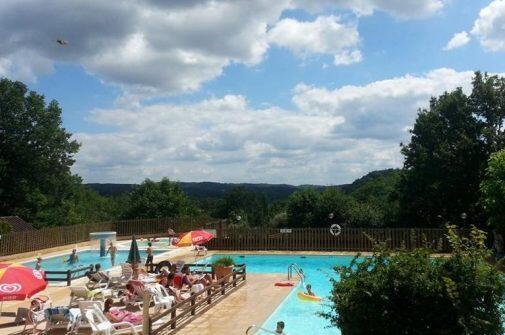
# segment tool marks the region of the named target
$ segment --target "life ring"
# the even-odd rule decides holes
[[[334,236],[339,236],[341,233],[342,229],[340,225],[336,224],[332,224],[330,227],[330,233]]]
[[[293,287],[294,285],[294,283],[285,281],[283,282],[276,282],[274,285],[274,286],[279,287]]]
[[[320,297],[308,295],[302,292],[298,292],[298,298],[305,301],[309,301],[318,302],[324,300]]]

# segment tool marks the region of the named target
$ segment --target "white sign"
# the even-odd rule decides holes
[[[292,233],[292,229],[280,229],[280,233]]]

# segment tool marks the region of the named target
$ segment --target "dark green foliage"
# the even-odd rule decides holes
[[[8,222],[1,220],[0,221],[0,235],[8,233],[12,231],[12,227],[11,226]]]
[[[491,155],[485,172],[485,176],[480,186],[481,187],[483,207],[488,215],[489,222],[493,227],[501,230],[505,230],[505,150],[501,150]]]
[[[401,222],[398,222],[399,218],[399,212],[398,189],[402,171],[398,169],[388,169],[386,170],[374,171],[355,181],[350,185],[349,189],[351,189],[350,195],[362,205],[364,211],[372,211],[371,216],[376,216],[376,222],[380,222],[380,225],[389,226],[402,226]],[[357,210],[361,206],[356,206]],[[357,223],[353,226],[359,226]]]
[[[331,188],[330,187],[321,192],[311,189],[307,189],[303,191],[295,192],[288,200],[286,208],[287,216],[287,225],[290,227],[328,227],[332,224],[336,224],[361,227],[380,226],[383,224],[381,214],[379,210],[371,204],[358,202],[352,197],[343,193],[340,189],[335,187]]]
[[[192,204],[189,199],[176,183],[170,182],[168,178],[164,178],[159,182],[155,182],[147,179],[133,190],[129,196],[127,208],[124,215],[125,218],[161,218],[174,217],[199,214],[199,212]]]
[[[224,257],[220,257],[212,262],[212,264],[213,266],[226,267],[235,265],[235,263],[232,257],[226,256],[222,256]]]
[[[491,153],[503,147],[503,121],[505,94],[503,78],[476,73],[473,83],[472,95],[467,96],[459,89],[432,99],[429,110],[421,110],[413,128],[411,142],[402,148],[402,152],[405,157],[403,177],[401,181],[400,203],[402,219],[405,224],[417,226],[439,226],[447,222],[465,225],[472,223],[483,225],[485,220],[479,198],[479,185],[484,173],[487,159]]]
[[[3,79],[0,82],[0,212],[11,215],[18,215],[24,219],[37,225],[50,225],[67,223],[70,210],[66,204],[73,196],[72,189],[81,182],[78,177],[71,175],[70,168],[74,162],[73,156],[78,151],[79,145],[76,141],[71,140],[71,135],[61,126],[61,109],[55,100],[46,105],[44,97],[34,92],[29,92],[24,84]]]
[[[216,210],[213,214],[214,217],[225,218],[229,220],[231,224],[250,226],[262,226],[269,222],[271,213],[270,212],[270,205],[268,200],[264,194],[249,192],[244,187],[235,187],[227,192]]]
[[[332,325],[340,328],[343,335],[381,334],[484,335],[499,335],[503,333],[505,294],[505,283],[503,277],[486,260],[489,254],[484,245],[485,233],[474,228],[469,238],[459,238],[454,232],[454,227],[450,227],[449,238],[454,251],[450,257],[438,258],[430,258],[430,250],[420,249],[410,252],[402,250],[393,252],[386,249],[384,245],[378,246],[372,257],[362,258],[356,257],[350,266],[339,266],[335,268],[340,280],[331,280],[333,287],[330,303],[331,311],[321,315],[331,321]]]

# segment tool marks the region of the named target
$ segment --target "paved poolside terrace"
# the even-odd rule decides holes
[[[247,274],[247,283],[224,298],[201,315],[197,315],[186,320],[183,327],[174,332],[178,334],[196,334],[202,335],[221,334],[243,334],[249,325],[253,324],[260,325],[269,317],[289,293],[292,288],[282,288],[274,287],[273,283],[286,279],[286,275],[274,274]],[[24,323],[17,325],[13,324],[18,308],[29,308],[29,300],[4,303],[3,311],[0,320],[0,335],[7,334],[32,334],[31,326],[23,333]],[[42,293],[50,296],[54,306],[68,306],[70,295],[70,291],[68,287],[50,283],[47,289]],[[183,260],[188,263],[195,262],[195,257],[191,247],[174,249],[168,253],[155,256],[154,263],[167,259],[171,261]],[[31,261],[39,252],[3,257],[2,262],[22,262]],[[42,253],[45,258],[69,253],[75,244],[57,248]],[[72,281],[72,286],[82,286],[87,282],[87,278],[81,278]],[[61,329],[49,331],[49,334],[65,334],[67,330]],[[78,249],[90,248],[88,242],[77,245]],[[120,268],[116,267],[108,271],[114,274],[120,273]],[[78,333],[90,334],[90,329],[82,328]],[[40,323],[39,328],[43,329],[45,325]],[[210,251],[209,256],[214,252]]]

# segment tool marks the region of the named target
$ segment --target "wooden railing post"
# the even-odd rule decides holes
[[[143,305],[142,330],[143,334],[151,334],[151,321],[149,311],[151,296],[149,292],[145,291],[143,297]]]
[[[194,307],[196,302],[193,291],[191,294],[191,315],[194,316],[195,314],[195,307]]]
[[[71,270],[67,270],[67,277],[66,275],[67,282],[67,286],[71,286]]]
[[[225,295],[226,291],[225,293],[226,290],[225,285],[225,281],[222,281],[221,284],[221,291],[222,295]]]
[[[207,301],[209,305],[212,304],[212,289],[209,287],[207,290],[207,297],[208,295]]]
[[[171,325],[171,329],[175,329],[176,327],[176,320],[173,319],[177,318],[176,317],[176,309],[173,309],[171,313],[171,320],[173,320],[175,321],[172,322]]]
[[[233,287],[236,287],[237,286],[236,281],[236,273],[234,270],[232,277],[233,277],[232,281],[233,279]]]

